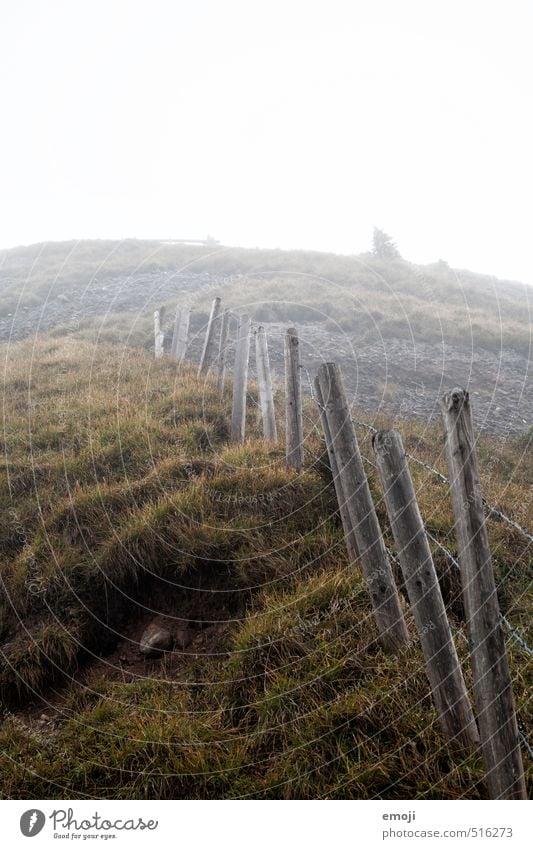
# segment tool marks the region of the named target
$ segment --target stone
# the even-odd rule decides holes
[[[185,626],[184,626],[177,629],[175,636],[175,644],[181,651],[187,648],[193,640],[195,636],[195,634],[193,630]]]
[[[163,653],[172,649],[173,645],[173,639],[171,634],[167,629],[156,623],[152,622],[145,630],[142,635],[139,646],[141,654],[147,658],[160,657]]]

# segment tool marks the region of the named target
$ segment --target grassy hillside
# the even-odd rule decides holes
[[[420,267],[401,259],[384,260],[368,254],[348,256],[306,251],[287,251],[175,245],[165,242],[128,240],[121,242],[89,241],[37,245],[0,252],[0,309],[4,317],[38,307],[44,314],[59,297],[88,297],[90,293],[121,277],[121,294],[100,311],[118,313],[127,302],[129,281],[143,274],[159,276],[166,283],[178,274],[210,274],[228,304],[243,305],[260,321],[322,322],[331,333],[356,333],[358,344],[368,339],[393,337],[456,345],[469,349],[486,348],[496,352],[506,347],[528,357],[531,347],[532,288],[485,275],[451,269],[444,261]],[[149,324],[126,312],[117,318],[124,338],[135,344],[144,344],[149,336]],[[194,310],[206,313],[214,291],[199,289]],[[91,317],[82,322],[82,330],[93,338],[95,329],[102,331],[102,321]],[[180,281],[176,276],[176,293],[171,300],[172,305],[180,300]],[[111,317],[115,329],[117,315]]]
[[[358,569],[349,565],[311,401],[306,410],[306,466],[301,476],[285,470],[283,446],[269,447],[260,440],[253,384],[249,406],[249,439],[242,448],[228,444],[230,386],[221,401],[210,378],[198,380],[194,367],[153,360],[143,349],[90,343],[73,336],[4,345],[3,454],[1,477],[0,573],[2,577],[0,691],[5,716],[0,733],[0,795],[5,798],[177,798],[181,797],[342,798],[484,797],[483,768],[479,754],[461,755],[446,745],[438,728],[412,620],[407,614],[413,639],[400,658],[384,654],[379,645],[366,590]],[[530,442],[480,443],[483,491],[488,499],[529,527],[532,523],[529,487],[533,466]],[[503,611],[529,640],[530,556],[523,537],[505,525],[491,520],[490,535]],[[423,468],[412,466],[422,511],[432,534],[455,552],[449,492]],[[158,613],[176,628],[188,625],[194,636],[189,646],[158,661],[141,661],[135,651],[143,626]],[[441,432],[407,423],[401,429],[408,450],[443,469]],[[458,577],[438,548],[435,559],[451,620],[459,633],[463,618]],[[510,640],[512,673],[522,727],[529,732],[527,655]],[[392,545],[374,472],[368,464],[371,486],[388,542]],[[457,645],[469,679],[466,645],[458,632]],[[363,451],[370,456],[367,432],[360,430]]]

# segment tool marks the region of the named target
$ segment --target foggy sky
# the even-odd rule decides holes
[[[381,0],[342,2],[172,0],[7,0],[2,5],[0,32],[0,247],[71,238],[201,238],[210,233],[224,244],[359,252],[368,249],[374,224],[393,234],[404,257],[419,263],[445,259],[453,265],[533,283],[533,264],[530,234],[533,142],[531,101],[533,12],[528,2]]]

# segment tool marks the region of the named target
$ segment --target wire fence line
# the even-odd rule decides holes
[[[533,535],[505,513],[492,505],[483,498],[483,503],[488,513],[511,527],[523,536],[529,543],[533,543]],[[424,468],[445,484],[449,485],[449,478],[447,477],[437,469],[419,458],[407,452],[406,457],[419,466]],[[373,434],[377,433],[378,429],[366,422],[352,418],[353,423],[366,429]],[[316,397],[308,369],[304,366],[301,366],[302,370],[306,373],[311,397],[319,407]]]
[[[488,513],[502,521],[520,533],[529,543],[533,542],[533,535],[526,530],[510,517],[489,503],[483,498],[483,504]],[[431,473],[443,483],[448,484],[450,483],[449,479],[437,469],[419,458],[407,452],[406,457],[413,462]],[[352,418],[353,423],[366,428],[373,433],[377,433],[377,429],[369,424]]]
[[[483,498],[483,503],[487,511],[512,527],[531,543],[533,536],[512,519],[491,505]],[[511,637],[528,656],[533,656],[533,650],[504,614],[501,614],[501,620],[506,630]],[[428,538],[441,551],[456,570],[460,572],[460,566],[454,554],[432,534],[424,522],[424,528]],[[443,483],[449,485],[449,479],[437,469],[414,455],[406,452],[406,457],[414,463],[430,472]],[[315,404],[320,407],[308,368],[300,363],[300,370],[304,372],[306,376],[311,397]],[[318,425],[309,415],[303,412],[303,416],[317,435],[325,450],[325,441]],[[366,429],[373,434],[377,433],[378,429],[366,422],[352,418],[353,423]],[[246,397],[255,407],[261,409],[261,404],[249,391]],[[323,460],[306,447],[309,454],[317,464],[325,465]],[[362,455],[364,461],[376,470],[376,465],[367,455]],[[399,562],[397,557],[391,549],[387,548],[388,554],[395,563]],[[464,633],[460,629],[457,633],[466,640]],[[240,317],[235,312],[229,312],[236,318]],[[253,322],[252,327],[262,326]]]
[[[529,543],[533,543],[533,535],[526,530],[518,523],[502,511],[490,504],[483,498],[483,503],[488,513],[511,527],[523,536]],[[446,476],[433,466],[406,451],[406,457],[415,464],[427,470],[443,484],[449,485],[450,481]],[[307,380],[311,397],[315,404],[319,407],[320,405],[316,396],[312,380],[308,369],[305,365],[301,364],[300,369],[305,373]],[[378,429],[366,422],[352,418],[352,422],[357,425],[365,428],[370,432],[374,434],[378,432]],[[320,432],[317,426],[307,414],[305,418],[311,423],[314,430],[320,435]],[[260,406],[253,396],[249,395],[250,399],[255,406]]]
[[[324,452],[322,452],[322,457],[318,457],[308,447],[304,445],[304,437],[301,427],[301,417],[305,418],[310,424],[312,430],[318,438],[321,445],[325,445],[326,443],[324,436],[329,440],[327,444],[328,453],[331,453],[331,435],[327,432],[323,435],[315,419],[302,411],[301,397],[299,388],[300,384],[298,373],[305,373],[309,387],[311,398],[318,407],[329,417],[329,405],[326,409],[320,402],[324,394],[324,388],[317,383],[316,392],[308,368],[300,363],[298,355],[295,360],[293,357],[293,367],[297,369],[296,374],[296,379],[292,381],[298,388],[291,395],[287,386],[288,397],[287,404],[287,411],[294,405],[298,405],[300,417],[300,422],[298,439],[301,445],[302,457],[300,463],[303,461],[303,448],[307,451],[317,465],[330,465],[324,458]],[[526,530],[509,516],[483,499],[482,502],[483,506],[480,512],[482,518],[484,511],[490,516],[503,522],[516,531],[527,541],[527,549],[533,540],[533,535]],[[533,650],[528,644],[524,638],[501,611],[497,610],[496,615],[494,620],[495,624],[500,621],[504,629],[512,640],[519,646],[521,651],[530,657],[533,656]],[[420,527],[427,536],[427,537],[445,556],[447,560],[457,572],[461,573],[461,568],[456,556],[431,533],[424,522],[420,522],[419,516]],[[402,450],[402,455],[413,463],[423,468],[444,484],[448,486],[455,485],[456,481],[452,481],[433,466],[421,459]],[[518,728],[515,719],[515,728],[518,733],[521,745],[528,753],[529,757],[533,759],[533,749],[528,740],[522,724],[518,719]],[[262,405],[255,396],[246,389],[246,378],[245,376],[242,388],[242,397],[250,402],[258,409],[262,409]],[[351,422],[355,425],[365,428],[370,433],[377,434],[379,430],[367,422],[351,418]],[[454,635],[459,638],[469,643],[469,642],[462,628],[457,628],[453,623],[448,623]],[[400,561],[396,552],[392,550],[389,546],[385,546],[386,550],[386,555],[392,562],[401,567]],[[262,325],[256,322],[252,322],[246,317],[248,341],[252,330],[256,332]],[[362,460],[373,468],[377,470],[377,466],[375,462],[364,455],[360,455],[359,464]],[[516,711],[513,705],[504,704],[504,708],[515,715]],[[233,311],[229,311],[230,315],[239,319],[240,325],[243,321],[243,317],[238,315]],[[298,344],[298,338],[295,330],[291,330],[286,332],[296,338],[296,344]],[[210,326],[209,324],[206,338],[205,347],[207,347],[208,338],[210,334]],[[470,648],[471,655],[473,655],[476,643],[473,636],[474,643]],[[359,456],[359,449],[355,440],[356,452]],[[242,433],[242,439],[244,439],[244,424],[243,422]],[[503,652],[505,656],[505,648],[502,640]],[[342,505],[340,502],[339,505],[342,515]],[[353,552],[357,558],[357,549]],[[492,771],[488,767],[488,774]],[[234,400],[235,398],[235,385],[234,387]],[[505,689],[500,689],[503,694]],[[398,542],[396,538],[396,544],[398,548]],[[477,622],[478,629],[479,631],[479,622]],[[245,356],[248,358],[248,351]],[[340,465],[338,471],[341,472]],[[342,518],[344,524],[345,517]],[[481,522],[483,525],[483,520],[481,517]],[[471,623],[471,628],[475,627]],[[340,423],[341,422],[337,422],[337,427]],[[471,633],[475,634],[475,630]],[[336,447],[335,454],[337,454]],[[320,374],[318,380],[320,380]]]
[[[504,614],[500,614],[502,623],[511,638],[519,645],[523,652],[529,656],[533,656],[533,650]],[[428,537],[443,553],[455,569],[460,572],[460,566],[458,561],[451,551],[438,540],[428,529],[424,522],[424,529]],[[519,734],[520,742],[532,761],[533,761],[533,749],[528,739],[522,723],[519,720]],[[457,638],[468,644],[468,638],[462,628],[456,626],[450,621],[450,625],[453,635]],[[390,547],[386,545],[387,554],[394,563],[399,567],[399,560],[396,554]],[[314,460],[316,464],[324,464],[324,461],[308,448],[306,449]],[[362,454],[363,459],[367,464],[376,469],[376,465],[371,459]],[[324,442],[322,436],[320,441]]]
[[[504,614],[501,614],[501,620],[509,634],[520,646],[524,652],[530,656],[533,656],[533,650]],[[460,565],[457,559],[450,550],[439,541],[429,530],[425,522],[424,529],[428,538],[439,548],[454,568],[460,573]],[[373,468],[377,468],[375,462],[365,455],[362,455],[365,462]],[[323,463],[323,461],[307,448],[316,463]],[[398,563],[398,559],[389,548],[388,553],[395,562]],[[464,634],[460,635],[465,639]]]

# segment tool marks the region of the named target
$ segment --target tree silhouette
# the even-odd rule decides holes
[[[399,258],[401,255],[395,243],[391,237],[381,229],[374,227],[373,234],[373,244],[372,251],[374,255],[384,259]]]

